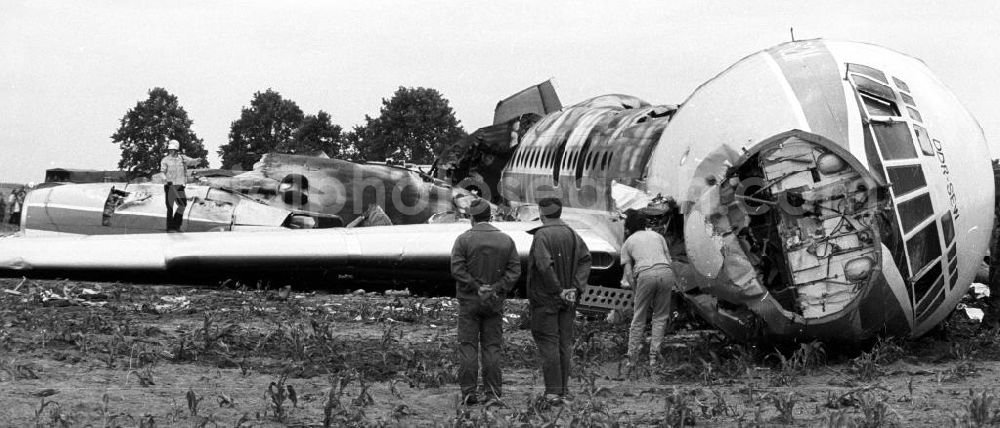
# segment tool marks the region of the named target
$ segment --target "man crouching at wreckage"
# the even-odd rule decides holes
[[[543,225],[528,231],[534,235],[529,254],[527,288],[527,293],[531,310],[531,331],[539,351],[545,387],[545,398],[549,403],[558,405],[567,400],[576,306],[587,285],[591,267],[591,254],[580,235],[561,220],[562,202],[557,198],[545,198],[537,202]]]
[[[490,204],[481,198],[470,203],[469,212],[472,217],[472,228],[459,236],[454,243],[451,255],[451,272],[456,281],[456,292],[459,303],[458,329],[459,353],[459,379],[463,403],[467,405],[477,404],[479,400],[476,390],[480,358],[482,362],[483,388],[487,401],[497,401],[502,394],[501,356],[502,352],[502,315],[506,296],[520,277],[520,259],[512,238],[489,223],[492,214]]]

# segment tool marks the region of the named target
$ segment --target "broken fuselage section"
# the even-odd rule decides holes
[[[436,214],[457,211],[471,195],[462,189],[455,189],[418,172],[396,166],[359,164],[341,160],[298,155],[266,154],[253,170],[233,175],[202,177],[186,185],[187,206],[184,213],[183,231],[188,232],[257,230],[264,229],[313,229],[334,227],[425,223]],[[165,230],[166,194],[163,184],[153,182],[127,183],[49,184],[30,193],[26,200],[21,229],[27,237],[60,234],[93,235],[111,234],[160,233]]]
[[[791,132],[776,137],[746,154],[720,182],[708,182],[697,201],[687,204],[684,234],[686,253],[682,260],[690,264],[677,269],[688,274],[681,281],[686,296],[703,315],[732,336],[746,340],[761,336],[782,338],[836,336],[840,339],[853,329],[858,311],[881,278],[879,274],[882,262],[879,213],[884,204],[879,204],[877,185],[864,167],[835,145],[804,133]],[[764,321],[754,329],[757,320]]]

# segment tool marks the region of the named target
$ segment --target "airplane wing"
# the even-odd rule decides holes
[[[18,236],[0,238],[0,270],[15,271],[184,271],[262,271],[279,272],[311,269],[334,273],[365,273],[365,278],[392,278],[404,274],[446,278],[450,276],[450,254],[455,238],[470,227],[468,222],[444,224],[422,224],[372,227],[295,230],[264,230],[190,233],[32,237]],[[600,271],[615,267],[618,257],[618,248],[582,225],[574,227],[588,245],[593,257],[593,270]],[[526,232],[540,223],[534,222],[498,222],[491,223],[512,237],[522,258],[526,258],[533,236]]]

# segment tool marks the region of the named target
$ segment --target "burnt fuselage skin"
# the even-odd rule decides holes
[[[187,232],[224,231],[254,228],[298,228],[303,222],[291,220],[306,217],[314,219],[304,224],[315,227],[341,226],[358,218],[377,205],[391,223],[397,225],[426,223],[434,214],[455,210],[454,197],[468,193],[410,170],[397,166],[360,164],[334,159],[282,154],[266,154],[253,170],[230,177],[210,177],[194,181],[186,186],[187,205],[184,215],[183,230]],[[162,183],[122,183],[48,185],[27,195],[21,229],[29,236],[72,234],[84,235],[158,233],[165,231],[165,193]]]
[[[433,214],[454,210],[453,198],[463,192],[423,174],[401,167],[377,164],[362,164],[336,159],[271,153],[266,155],[254,166],[254,170],[237,176],[210,180],[212,186],[230,189],[262,200],[269,205],[285,209],[339,216],[344,223],[348,223],[363,215],[373,204],[381,207],[394,225],[426,223]]]

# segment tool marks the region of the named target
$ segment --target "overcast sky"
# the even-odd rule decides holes
[[[876,43],[921,58],[956,93],[982,125],[996,157],[1000,152],[1000,2],[861,1],[645,2],[471,2],[271,2],[173,1],[166,5],[129,1],[0,1],[0,181],[42,181],[46,167],[116,169],[120,149],[109,140],[124,114],[158,85],[175,94],[194,122],[193,129],[205,141],[212,167],[220,166],[216,149],[227,141],[229,127],[255,92],[272,88],[310,114],[325,110],[345,129],[361,122],[366,114],[377,116],[381,100],[400,86],[434,87],[446,97],[467,131],[490,124],[497,100],[553,76],[564,105],[605,93],[628,93],[654,103],[680,103],[699,85],[744,56],[790,39],[789,28],[794,26],[796,39],[820,37]]]

